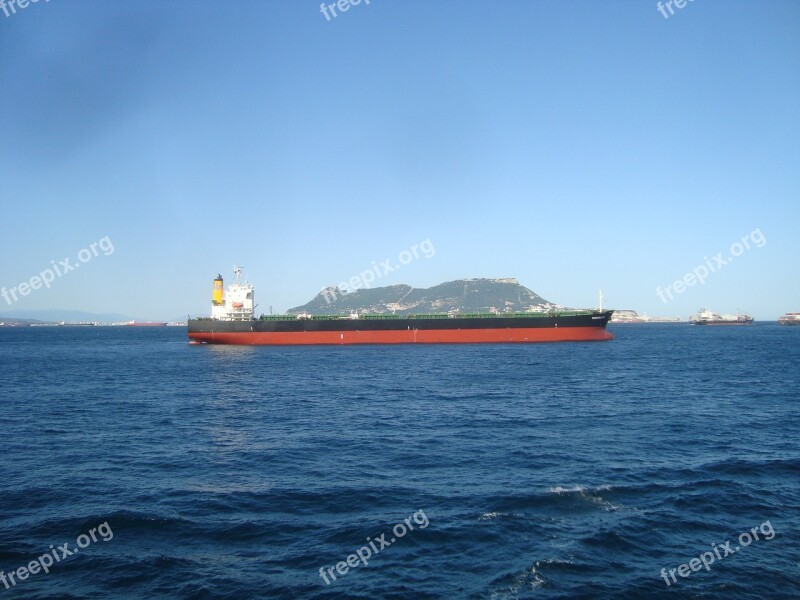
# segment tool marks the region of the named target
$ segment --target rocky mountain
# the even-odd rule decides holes
[[[406,285],[398,285],[361,289],[346,293],[336,287],[326,288],[308,303],[288,310],[289,314],[307,313],[312,315],[333,314],[348,314],[354,311],[378,314],[385,313],[405,314],[410,313],[444,313],[452,311],[471,313],[545,311],[561,307],[547,301],[512,278],[499,279],[465,279],[447,282],[428,288],[416,288]]]

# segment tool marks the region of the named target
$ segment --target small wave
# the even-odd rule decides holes
[[[601,505],[603,511],[612,512],[619,510],[622,506],[614,503],[602,497],[599,492],[603,492],[612,490],[613,486],[609,484],[604,484],[599,486],[585,486],[577,485],[570,488],[559,486],[548,488],[548,493],[560,496],[572,497],[587,501],[594,504]]]
[[[494,590],[490,592],[490,598],[498,600],[514,599],[518,598],[520,593],[526,589],[535,589],[544,586],[547,582],[544,571],[551,569],[562,569],[574,566],[576,564],[571,560],[554,558],[548,559],[538,560],[532,565],[520,573],[506,575],[502,579],[511,580],[499,589]]]
[[[508,516],[508,513],[496,512],[490,512],[482,514],[479,518],[479,520],[491,520],[501,516]]]
[[[545,584],[544,578],[539,573],[535,564],[523,572],[512,576],[512,581],[500,589],[491,591],[489,597],[493,600],[516,600],[519,596],[520,591],[528,586],[533,589],[538,588]]]
[[[566,488],[561,486],[556,486],[548,488],[547,492],[561,495],[571,493],[581,494],[586,492],[590,492],[608,491],[613,489],[613,485],[608,484],[593,487],[591,486],[585,486],[577,485],[570,488]]]

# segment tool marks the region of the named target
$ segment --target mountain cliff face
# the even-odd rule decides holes
[[[470,313],[544,311],[561,307],[547,301],[512,278],[502,279],[466,279],[447,282],[428,288],[416,288],[406,285],[398,285],[356,290],[346,294],[335,287],[326,288],[307,304],[286,311],[291,314],[305,313],[313,315],[332,314],[348,314],[355,311],[379,314],[384,313],[406,314],[411,313],[443,313],[451,311]]]

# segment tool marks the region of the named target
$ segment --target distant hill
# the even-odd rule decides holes
[[[0,321],[9,321],[13,319],[27,321],[59,322],[64,321],[68,323],[89,322],[98,322],[105,323],[124,322],[132,320],[129,316],[116,313],[92,313],[83,311],[71,310],[62,310],[55,309],[51,310],[23,310],[4,312],[0,312]]]
[[[544,311],[561,307],[544,299],[512,278],[499,279],[466,279],[447,282],[428,288],[416,288],[406,285],[398,285],[356,290],[346,294],[336,287],[329,287],[322,291],[307,304],[289,309],[288,314],[308,313],[313,315],[328,314],[348,314],[355,311],[379,314],[384,313],[406,314],[411,313],[442,313],[453,311],[468,313]]]
[[[35,319],[27,319],[13,318],[0,316],[0,323],[4,326],[25,326],[33,324],[46,324],[47,322]]]

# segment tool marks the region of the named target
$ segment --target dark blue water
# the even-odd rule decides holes
[[[758,324],[748,328],[697,328],[686,325],[631,325],[612,328],[618,339],[607,343],[412,347],[276,348],[189,346],[182,328],[0,328],[0,567],[7,575],[66,542],[70,551],[83,533],[81,551],[0,591],[0,598],[711,598],[800,598],[800,329]],[[672,582],[668,571],[730,541],[741,549]],[[344,561],[384,534],[396,540],[352,568]],[[740,535],[755,528],[760,538],[740,547]],[[319,570],[331,568],[337,579],[326,586]]]

